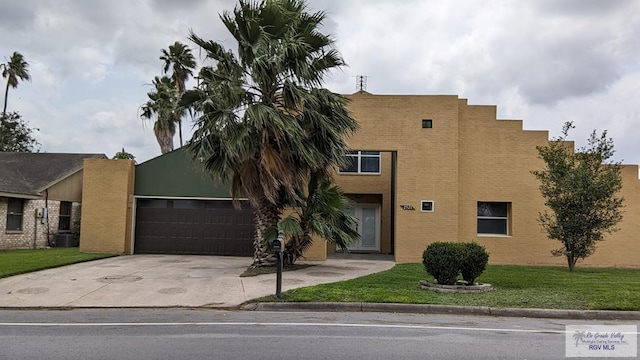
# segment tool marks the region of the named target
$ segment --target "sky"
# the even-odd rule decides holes
[[[549,130],[551,138],[559,135],[564,122],[573,121],[576,127],[568,136],[580,148],[593,130],[606,131],[614,141],[616,152],[615,160],[628,164],[640,164],[640,35],[640,0],[486,0],[482,1],[390,0],[309,0],[309,11],[326,11],[327,17],[323,31],[335,37],[335,44],[348,66],[327,76],[325,86],[334,92],[349,94],[356,91],[357,75],[367,75],[367,91],[374,94],[456,95],[478,105],[497,105],[499,119],[521,119],[526,130]],[[8,111],[19,111],[31,127],[39,129],[34,135],[44,152],[103,153],[110,157],[123,148],[142,162],[161,154],[150,123],[139,118],[140,107],[146,100],[152,78],[162,73],[160,50],[177,41],[188,44],[201,65],[200,51],[187,38],[190,31],[205,39],[217,41],[233,50],[236,45],[219,18],[220,13],[233,10],[236,0],[3,0],[0,15],[0,61],[5,62],[15,50],[22,53],[30,66],[31,80],[9,91]],[[187,140],[192,132],[190,119],[186,119],[183,129]]]

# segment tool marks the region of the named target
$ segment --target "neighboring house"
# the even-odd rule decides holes
[[[537,220],[539,213],[545,210],[538,182],[530,172],[545,167],[535,148],[549,143],[548,131],[524,131],[520,120],[496,120],[496,106],[468,105],[467,101],[456,96],[400,95],[376,95],[360,92],[349,96],[349,109],[362,128],[347,141],[352,151],[345,155],[351,160],[335,176],[336,181],[354,202],[353,213],[359,220],[358,229],[363,238],[351,246],[352,252],[393,254],[397,262],[419,262],[426,245],[438,241],[474,241],[487,247],[493,264],[562,265],[565,259],[551,256],[551,250],[561,247],[560,242],[548,240]],[[85,190],[81,250],[126,253],[179,253],[234,254],[235,249],[249,246],[251,240],[250,209],[232,210],[227,189],[210,181],[181,149],[138,165],[134,171],[133,165],[121,162],[90,159],[85,164]],[[640,267],[640,201],[640,183],[637,164],[622,168],[624,205],[624,220],[617,226],[621,229],[600,242],[597,252],[585,261],[584,265]],[[336,249],[323,241],[317,241],[305,255],[310,259],[321,260]],[[107,194],[100,191],[103,185],[93,184],[88,178],[108,184],[112,191]],[[105,201],[111,201],[112,211],[104,207]],[[113,202],[114,194],[122,194]]]
[[[69,237],[64,235],[71,234],[80,215],[80,204],[82,197],[82,167],[84,158],[93,158],[106,159],[106,155],[98,154],[27,153],[0,152],[0,249],[29,248],[40,248],[51,245],[56,239],[56,235],[62,234],[64,241],[70,241]]]

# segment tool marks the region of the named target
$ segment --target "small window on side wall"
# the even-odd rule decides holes
[[[510,218],[509,216],[511,208],[511,202],[477,202],[477,233],[483,235],[498,235],[505,236],[510,235]]]
[[[422,200],[421,203],[421,211],[424,212],[433,212],[434,210],[434,201],[430,200]]]
[[[433,123],[432,119],[422,119],[422,128],[429,128],[429,129],[433,127]]]
[[[24,203],[23,199],[9,198],[8,203],[6,223],[6,231],[23,231],[23,211]]]
[[[70,231],[71,229],[72,202],[61,201],[60,204],[59,220],[58,229],[60,231]]]

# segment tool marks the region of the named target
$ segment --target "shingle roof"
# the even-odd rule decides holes
[[[0,152],[0,193],[6,193],[19,195],[40,196],[42,191],[57,182],[82,169],[84,158],[106,158],[105,154],[83,154],[61,153],[28,153]]]

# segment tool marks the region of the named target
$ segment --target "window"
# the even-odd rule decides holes
[[[202,202],[199,200],[173,200],[173,208],[186,209],[200,209],[202,206]]]
[[[6,227],[6,231],[22,231],[23,209],[23,199],[8,198],[7,220]]]
[[[503,235],[509,235],[509,214],[511,203],[503,202],[477,202],[477,233],[480,234]]]
[[[72,204],[71,202],[61,201],[60,204],[59,220],[58,229],[60,231],[71,231],[71,222]]]
[[[433,212],[434,210],[434,202],[431,200],[422,200],[421,203],[421,211],[424,212]]]
[[[207,209],[224,210],[233,210],[234,208],[233,202],[230,200],[213,200],[209,201],[205,201],[205,208]],[[250,209],[251,207],[248,201],[241,201],[240,206],[241,209]]]
[[[347,159],[346,164],[340,168],[339,172],[342,173],[365,174],[380,174],[380,158],[381,160],[380,152],[376,151],[350,151],[345,154]]]
[[[167,200],[163,199],[138,199],[137,206],[137,207],[144,208],[167,208]]]
[[[422,122],[422,128],[431,128],[433,127],[433,123],[431,119],[423,119]]]

